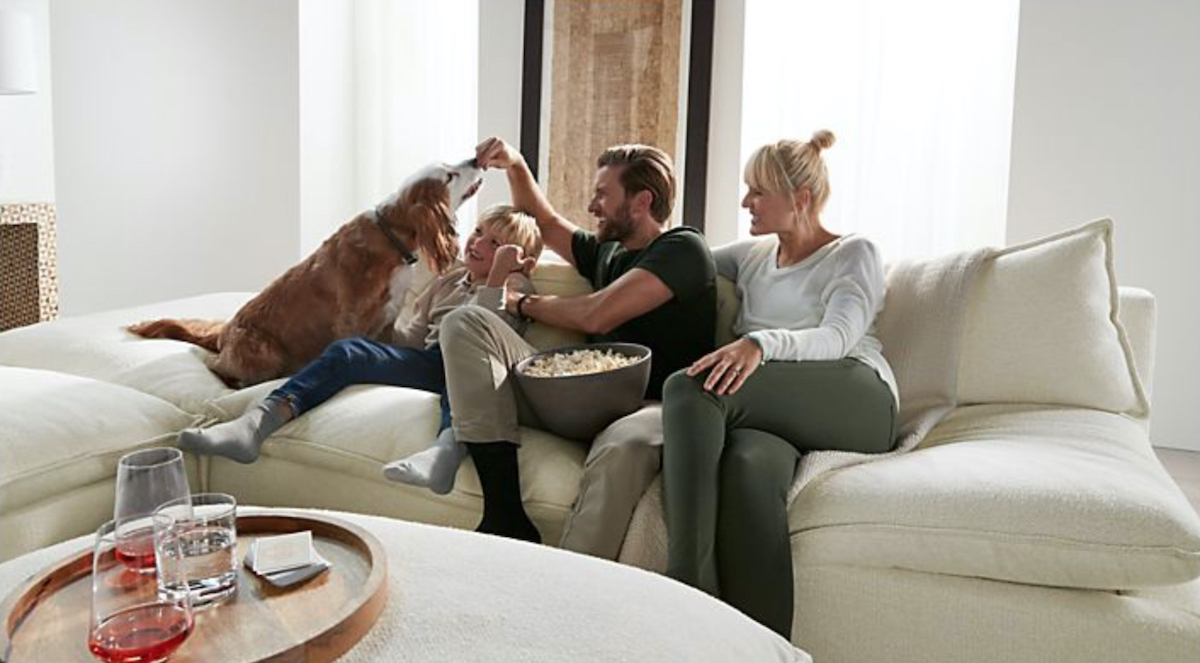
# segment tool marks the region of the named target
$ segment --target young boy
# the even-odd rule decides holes
[[[453,437],[440,347],[438,343],[441,319],[450,311],[463,305],[476,305],[494,311],[520,334],[527,322],[504,311],[505,291],[534,292],[529,276],[543,245],[535,220],[510,206],[498,205],[483,212],[464,248],[462,261],[430,283],[415,302],[413,317],[402,327],[395,329],[389,343],[360,337],[335,341],[318,357],[240,418],[205,429],[188,429],[179,434],[179,448],[201,455],[221,455],[245,464],[257,461],[262,443],[283,425],[327,400],[352,384],[381,384],[414,388],[442,394],[442,415],[437,443],[432,448],[384,466],[384,475],[390,479],[428,488],[441,495],[452,489],[456,471],[466,451]]]

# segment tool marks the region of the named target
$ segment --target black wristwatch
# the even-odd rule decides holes
[[[528,321],[533,319],[524,312],[523,307],[527,300],[531,296],[530,293],[522,294],[518,300],[515,308],[517,317],[522,320]]]

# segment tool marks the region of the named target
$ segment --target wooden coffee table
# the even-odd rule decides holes
[[[811,663],[807,654],[720,601],[664,577],[634,568],[552,548],[456,530],[341,512],[241,508],[239,515],[286,513],[338,519],[366,530],[382,544],[387,562],[386,603],[375,624],[339,660],[348,663],[394,661],[599,661],[671,660]],[[89,537],[82,537],[0,564],[0,595],[5,596],[45,567],[89,546]],[[189,660],[186,644],[172,660],[181,663]],[[83,643],[86,632],[74,634]]]
[[[260,537],[304,531],[311,532],[315,549],[332,567],[304,582],[280,588],[241,565],[237,567],[237,592],[211,605],[195,608],[195,627],[182,648],[172,658],[180,663],[192,661],[221,661],[225,663],[307,660],[316,663],[330,663],[356,645],[377,621],[387,601],[387,556],[380,541],[365,529],[339,518],[321,514],[276,512],[238,515],[236,560],[244,559],[253,542]],[[91,663],[94,659],[81,640],[68,634],[86,632],[90,627],[92,551],[86,547],[50,564],[0,602],[0,651],[8,653],[0,658],[45,660],[60,663]],[[154,583],[155,577],[126,572],[136,585]]]

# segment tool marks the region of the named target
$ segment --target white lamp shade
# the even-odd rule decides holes
[[[29,16],[9,10],[0,10],[0,94],[28,94],[36,91],[35,62],[33,44],[33,26]]]

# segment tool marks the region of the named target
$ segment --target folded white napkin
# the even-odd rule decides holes
[[[311,531],[303,531],[288,534],[261,537],[252,542],[244,560],[244,565],[274,585],[282,587],[301,582],[318,574],[332,565],[318,554],[312,543]]]

